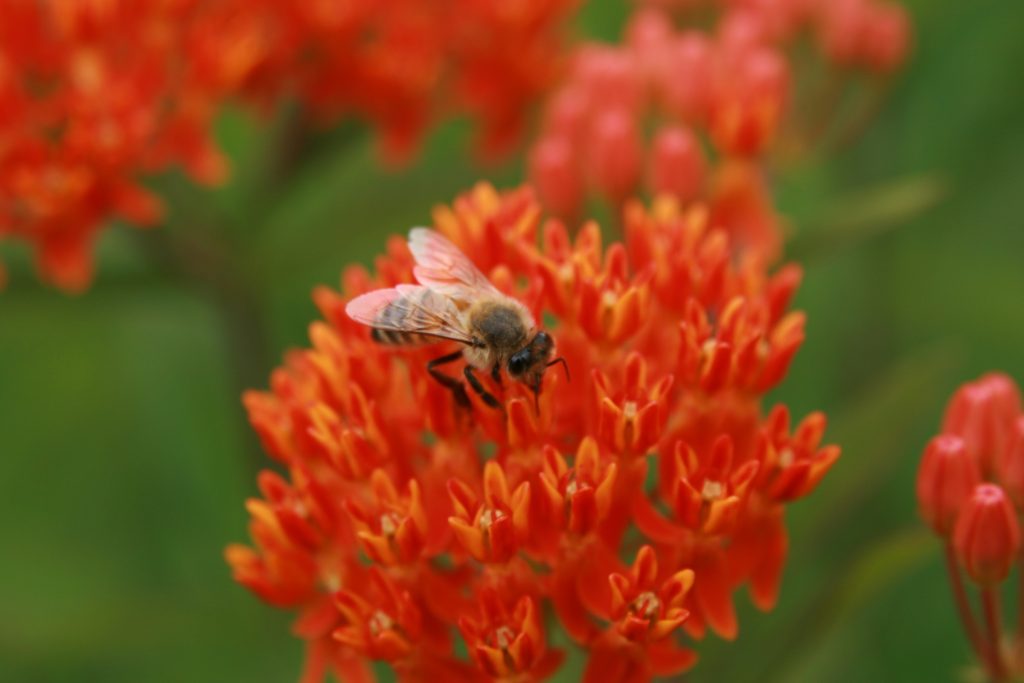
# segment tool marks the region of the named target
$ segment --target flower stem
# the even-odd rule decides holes
[[[972,647],[978,657],[984,661],[988,661],[987,649],[982,638],[976,621],[971,611],[953,547],[951,542],[947,539],[945,546],[945,558],[952,591],[959,616]]]
[[[831,150],[833,154],[840,152],[854,145],[870,127],[882,110],[883,103],[886,99],[887,83],[883,82],[875,87],[869,95],[867,101],[861,103],[860,110],[855,116],[841,131],[837,136]]]
[[[984,586],[981,591],[983,608],[985,618],[990,658],[989,665],[989,674],[994,682],[1008,681],[1006,664],[1004,660],[1001,644],[1001,629],[998,600],[998,596],[992,586]]]
[[[1018,557],[1018,591],[1017,622],[1016,629],[1013,640],[1014,642],[1012,662],[1015,670],[1019,670],[1021,663],[1024,662],[1024,551]]]

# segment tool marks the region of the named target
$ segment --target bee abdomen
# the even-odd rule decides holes
[[[436,342],[436,339],[413,330],[423,327],[423,322],[416,317],[421,310],[432,310],[436,305],[431,298],[440,296],[425,288],[411,296],[405,295],[389,303],[380,310],[374,322],[371,336],[376,342],[387,345],[418,345]]]
[[[415,345],[429,343],[434,340],[424,335],[410,332],[403,332],[394,330],[378,328],[371,329],[371,338],[378,343],[386,345]]]

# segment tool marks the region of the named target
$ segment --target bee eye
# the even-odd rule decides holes
[[[521,375],[526,370],[527,358],[521,353],[517,353],[510,358],[508,364],[508,372],[512,375]]]

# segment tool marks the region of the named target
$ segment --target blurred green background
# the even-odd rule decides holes
[[[158,182],[172,209],[165,232],[138,233],[121,227],[103,234],[96,285],[84,296],[69,297],[36,284],[21,248],[4,244],[4,258],[14,263],[11,284],[0,300],[0,681],[292,681],[300,668],[300,644],[288,634],[288,615],[265,606],[232,582],[221,555],[225,543],[246,539],[244,499],[255,491],[253,473],[264,463],[237,398],[241,386],[263,386],[284,349],[305,343],[306,327],[316,314],[308,293],[318,283],[335,284],[343,264],[371,259],[388,234],[428,221],[432,205],[449,200],[482,176],[509,187],[521,178],[520,160],[481,170],[467,152],[465,125],[447,124],[429,139],[417,164],[397,172],[377,166],[371,139],[354,123],[318,136],[285,184],[267,167],[281,120],[261,121],[230,111],[221,120],[220,139],[234,161],[234,180],[219,191],[201,190],[174,176]],[[916,520],[913,481],[922,444],[937,428],[943,404],[957,384],[996,367],[1024,380],[1024,40],[1024,5],[1014,0],[984,3],[919,0],[911,3],[917,39],[911,63],[894,83],[881,115],[860,142],[826,161],[803,163],[777,178],[779,202],[795,226],[790,255],[806,264],[806,278],[796,304],[809,313],[808,340],[774,400],[788,402],[798,415],[820,408],[830,416],[829,439],[844,445],[843,457],[813,497],[789,509],[792,546],[779,608],[763,615],[743,604],[738,643],[702,642],[702,660],[687,681],[952,681],[971,661],[948,595],[938,545]],[[581,34],[614,39],[628,10],[625,2],[591,2],[578,23]],[[174,248],[184,269],[161,257]]]

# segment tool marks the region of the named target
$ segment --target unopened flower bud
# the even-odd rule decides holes
[[[865,22],[869,8],[866,0],[833,0],[832,2],[822,3],[818,29],[818,40],[825,55],[839,65],[848,66],[856,62],[862,42]]]
[[[728,56],[723,63],[712,101],[710,127],[716,146],[727,154],[741,156],[758,155],[775,137],[789,94],[789,66],[777,51],[766,48],[756,48]]]
[[[1015,512],[1007,495],[999,485],[985,483],[977,486],[965,502],[959,514],[954,531],[954,547],[960,560],[970,577],[979,584],[988,585],[1000,582],[1006,578],[1017,555],[1020,545],[1020,532]]]
[[[1013,423],[1008,446],[1004,451],[998,463],[998,479],[1019,510],[1024,508],[1024,415],[1020,415]]]
[[[621,108],[615,108],[601,113],[594,122],[593,138],[591,150],[591,169],[595,183],[600,191],[614,202],[624,200],[634,189],[640,176],[641,154],[641,145],[636,123],[627,111]]]
[[[651,181],[653,192],[670,194],[685,202],[699,195],[705,172],[705,159],[699,141],[689,129],[678,126],[666,126],[660,130],[654,138],[651,162]]]
[[[990,373],[974,381],[961,386],[948,404],[943,424],[943,432],[960,435],[967,444],[968,451],[977,459],[983,476],[988,477],[992,475],[996,465],[1009,441],[1013,422],[1021,412],[1021,399],[1020,392],[1011,378],[1001,373]]]
[[[910,23],[904,8],[897,5],[880,5],[873,8],[864,23],[864,33],[863,58],[868,66],[880,72],[888,72],[900,66],[905,60],[910,40]]]
[[[704,35],[695,31],[682,33],[666,49],[665,58],[657,76],[661,99],[665,108],[672,114],[689,123],[704,123],[708,116],[711,98],[711,76],[714,60],[714,51],[710,40]]]
[[[964,441],[958,436],[943,434],[933,438],[927,446],[919,468],[917,480],[917,498],[921,516],[940,536],[948,536],[952,531],[959,512],[965,500],[981,481],[976,462],[967,451]]]
[[[545,205],[554,213],[562,217],[574,217],[581,206],[583,192],[579,169],[571,142],[562,136],[552,136],[539,141],[530,152],[529,165],[530,177]]]

